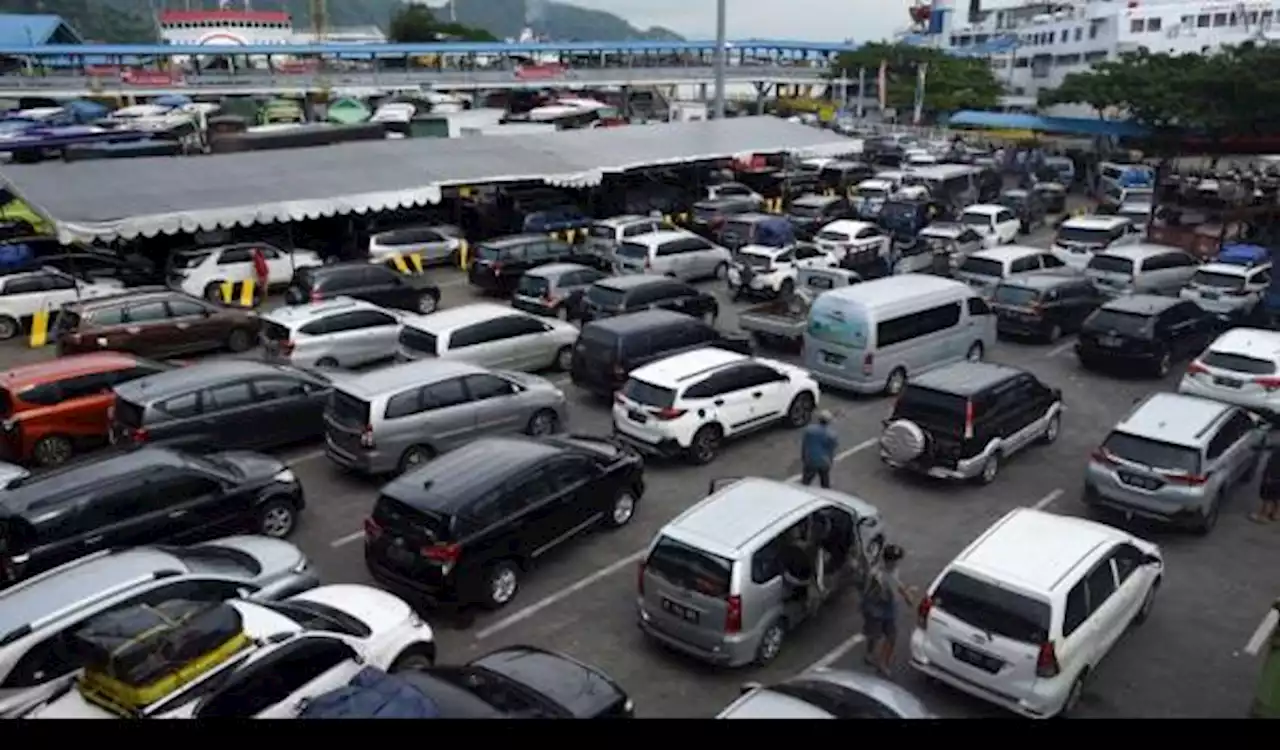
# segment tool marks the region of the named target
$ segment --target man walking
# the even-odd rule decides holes
[[[818,424],[811,424],[805,430],[802,437],[802,483],[809,486],[816,476],[822,488],[830,488],[830,471],[838,444],[838,439],[830,427],[833,416],[829,411],[823,410],[817,416]]]
[[[899,598],[910,608],[915,606],[915,590],[904,586],[898,577],[897,568],[905,553],[899,545],[889,544],[884,548],[880,561],[872,563],[862,595],[861,605],[866,641],[866,653],[864,660],[883,676],[888,677],[891,670],[898,636],[897,627],[897,605]]]

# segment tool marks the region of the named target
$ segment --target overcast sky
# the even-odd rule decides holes
[[[910,24],[907,10],[913,3],[909,0],[728,0],[728,37],[733,38],[766,38],[823,41],[839,41],[850,38],[861,42],[885,39]],[[565,0],[574,5],[613,12],[640,28],[658,25],[667,27],[688,38],[700,39],[714,38],[716,0]]]

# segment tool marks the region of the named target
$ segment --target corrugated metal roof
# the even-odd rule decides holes
[[[21,14],[0,14],[0,47],[26,49],[46,44],[60,27],[66,25],[63,19],[58,15],[38,14],[29,15]]]

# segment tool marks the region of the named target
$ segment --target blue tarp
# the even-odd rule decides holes
[[[966,110],[951,115],[946,124],[953,128],[980,128],[1006,130],[1027,130],[1040,133],[1094,137],[1140,137],[1149,134],[1148,129],[1126,121],[1111,121],[1087,118],[1045,117],[1034,115]]]
[[[366,667],[357,674],[347,686],[326,693],[309,702],[298,718],[309,719],[430,719],[439,718],[439,712],[434,702],[410,684],[399,678],[372,667]]]
[[[1230,244],[1223,247],[1216,258],[1217,262],[1246,266],[1251,266],[1269,262],[1271,258],[1271,251],[1267,248],[1259,245],[1241,244]]]
[[[193,103],[189,96],[172,94],[158,97],[151,101],[151,103],[159,106],[174,107],[174,108],[183,106]]]

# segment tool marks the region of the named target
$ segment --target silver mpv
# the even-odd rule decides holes
[[[865,563],[878,557],[886,539],[877,508],[847,494],[754,477],[713,482],[711,495],[666,525],[651,543],[640,571],[637,601],[638,625],[644,633],[659,644],[712,664],[733,667],[771,662],[780,651],[788,633],[856,580]],[[796,556],[806,561],[801,571],[795,567]]]
[[[1240,408],[1198,397],[1171,393],[1156,393],[1147,398],[1116,426],[1092,456],[1086,470],[1083,500],[1086,505],[1142,518],[1187,525],[1202,534],[1208,533],[1216,525],[1221,507],[1238,484],[1249,482],[1257,468],[1266,431],[1259,421]]]
[[[428,358],[381,369],[338,382],[324,414],[326,455],[340,466],[363,474],[378,475],[406,471],[482,435],[520,433],[539,437],[555,433],[567,424],[568,412],[565,394],[547,380],[529,374],[491,370],[461,362]]]

